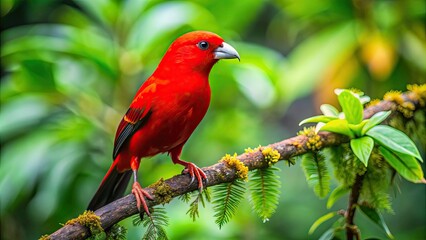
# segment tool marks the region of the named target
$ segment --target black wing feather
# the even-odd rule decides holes
[[[119,152],[119,151],[124,143],[128,138],[130,136],[134,133],[135,124],[128,123],[124,128],[118,137],[114,146],[113,154],[113,158],[114,160],[117,156]]]
[[[114,160],[117,156],[124,143],[126,143],[129,138],[141,127],[146,123],[151,114],[151,111],[149,111],[146,114],[133,123],[129,122],[126,122],[124,127],[123,129],[117,137],[114,146],[113,154],[113,158]],[[125,116],[130,113],[130,114],[135,111],[130,112],[130,111],[135,109],[129,109]],[[144,110],[142,109],[139,111],[141,112]],[[124,121],[126,120],[121,120]]]

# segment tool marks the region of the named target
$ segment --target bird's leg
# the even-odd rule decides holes
[[[195,178],[196,178],[198,182],[198,188],[201,193],[203,189],[203,182],[204,178],[207,182],[207,177],[205,173],[198,167],[193,163],[184,161],[180,159],[180,155],[182,150],[182,146],[180,146],[170,152],[173,163],[183,165],[185,168],[184,173],[188,173],[191,177],[191,185]]]
[[[133,193],[136,199],[137,207],[140,213],[142,220],[143,214],[142,212],[141,214],[141,206],[142,204],[144,210],[150,218],[151,215],[145,200],[145,197],[151,200],[153,200],[153,198],[148,192],[143,189],[137,180],[137,173],[139,166],[139,158],[135,157],[132,157],[131,163],[131,167],[133,172],[134,182],[132,186],[132,195]]]

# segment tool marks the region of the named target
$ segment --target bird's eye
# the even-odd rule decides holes
[[[207,50],[209,46],[209,43],[205,41],[201,41],[197,44],[198,46],[201,50]]]

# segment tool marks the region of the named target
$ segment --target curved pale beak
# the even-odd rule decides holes
[[[240,57],[237,51],[230,45],[225,42],[223,42],[219,47],[214,50],[214,58],[217,59],[231,59],[238,58],[239,62],[240,61]]]

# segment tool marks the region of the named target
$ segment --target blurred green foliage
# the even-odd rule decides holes
[[[135,0],[118,1],[106,0],[71,0],[55,1],[1,0],[1,60],[2,64],[0,128],[1,143],[0,202],[2,239],[33,239],[57,229],[63,223],[83,211],[111,162],[111,154],[115,129],[138,87],[153,71],[170,43],[178,36],[188,31],[200,29],[216,32],[239,51],[242,62],[224,61],[217,64],[210,76],[213,95],[209,112],[184,149],[183,158],[205,166],[213,163],[226,153],[242,152],[244,148],[270,143],[295,135],[297,122],[308,116],[323,103],[333,103],[333,88],[358,87],[372,97],[380,97],[390,89],[405,89],[406,83],[424,83],[426,79],[426,3],[422,0],[404,0],[350,1],[334,0],[316,1],[301,0],[193,1]],[[230,223],[220,229],[215,225],[211,206],[200,210],[201,219],[195,223],[185,214],[187,205],[175,200],[166,207],[170,217],[170,226],[166,229],[171,239],[284,239],[306,239],[308,230],[315,219],[326,212],[323,202],[317,200],[305,182],[302,171],[299,167],[287,168],[280,164],[283,193],[279,207],[268,223],[264,224],[250,212],[247,203],[243,203]],[[396,195],[394,206],[397,217],[385,216],[397,239],[425,239],[425,208],[418,209],[414,205],[425,202],[424,186],[408,186],[403,182],[404,193]],[[182,171],[164,155],[142,161],[140,172],[143,185],[150,184],[162,177],[170,177]],[[385,237],[379,230],[373,226],[360,214],[357,221],[364,232],[364,237]],[[129,240],[142,236],[141,229],[133,227],[129,219],[122,222],[128,229]]]

